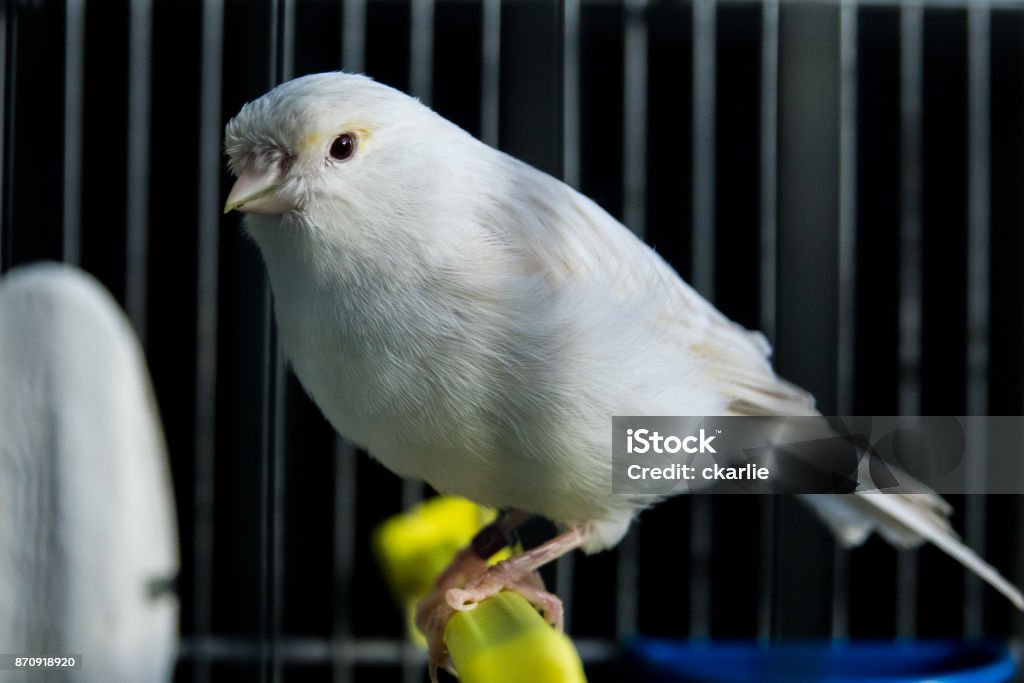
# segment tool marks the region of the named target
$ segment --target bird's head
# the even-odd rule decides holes
[[[230,169],[237,179],[225,203],[225,213],[234,210],[256,214],[279,215],[294,212],[315,219],[317,212],[344,213],[371,195],[387,192],[404,168],[410,172],[410,154],[403,153],[417,126],[422,126],[433,113],[414,99],[364,76],[335,72],[304,76],[280,85],[255,101],[247,103],[226,127],[225,144]],[[382,175],[381,168],[388,168],[388,176]]]

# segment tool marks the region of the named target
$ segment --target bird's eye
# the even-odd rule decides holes
[[[350,134],[346,133],[339,136],[333,140],[329,152],[331,158],[337,161],[345,161],[351,158],[354,153],[356,145],[354,137]]]

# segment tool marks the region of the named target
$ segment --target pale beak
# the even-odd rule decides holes
[[[276,165],[265,168],[259,168],[251,163],[246,165],[234,184],[227,198],[224,208],[224,214],[234,210],[268,215],[281,214],[296,208],[295,203],[279,192],[283,181],[282,175]]]

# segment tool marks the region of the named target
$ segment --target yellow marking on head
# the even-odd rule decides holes
[[[317,132],[313,132],[308,134],[299,141],[296,150],[299,155],[303,155],[310,152],[315,149],[326,145],[327,137],[321,133]],[[349,133],[355,136],[358,144],[365,144],[372,134],[373,129],[370,127],[351,127],[343,127],[339,132],[329,137],[331,141],[338,135],[345,133]]]
[[[372,129],[365,127],[356,127],[358,128],[353,128],[348,131],[357,137],[357,142],[364,143],[370,138],[372,134]]]
[[[320,146],[323,137],[320,133],[314,132],[305,136],[298,144],[298,154],[305,154],[315,147]]]

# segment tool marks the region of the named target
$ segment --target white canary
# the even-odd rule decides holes
[[[765,337],[732,323],[691,288],[650,248],[588,198],[558,180],[484,144],[408,95],[356,74],[326,73],[294,79],[247,104],[227,126],[225,146],[236,181],[224,209],[246,212],[245,225],[260,248],[270,276],[281,343],[300,381],[334,427],[393,471],[485,505],[548,517],[564,530],[559,537],[512,560],[509,566],[471,576],[456,570],[438,584],[454,609],[510,586],[523,592],[558,622],[557,600],[540,590],[529,572],[577,546],[590,553],[616,545],[649,497],[611,494],[611,415],[815,415],[813,397],[774,374]],[[900,545],[932,540],[986,578],[1021,607],[1021,594],[952,535],[943,501],[936,495],[806,497],[845,543],[860,543],[874,527]],[[438,643],[432,639],[432,661],[439,662]]]

